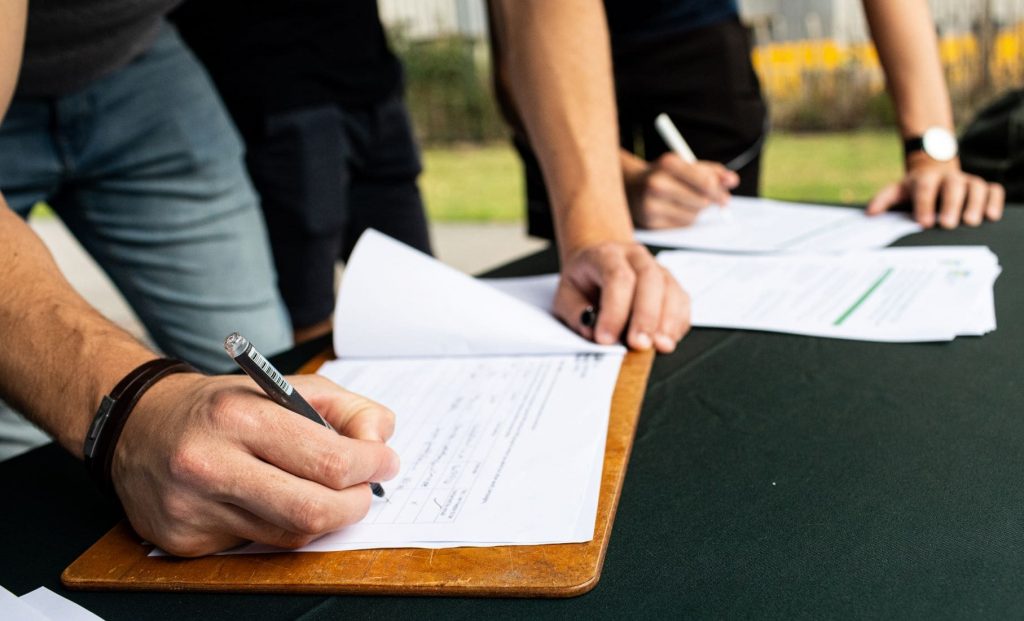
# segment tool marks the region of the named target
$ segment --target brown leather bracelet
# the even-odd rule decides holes
[[[187,372],[199,373],[196,369],[187,363],[176,359],[162,358],[144,363],[126,375],[102,401],[88,431],[84,447],[84,459],[87,469],[105,492],[116,498],[111,473],[114,452],[121,433],[128,418],[135,406],[148,389],[161,379],[171,374]]]

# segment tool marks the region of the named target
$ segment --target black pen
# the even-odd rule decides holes
[[[332,426],[314,409],[267,359],[258,352],[252,343],[237,331],[227,336],[224,342],[225,351],[249,377],[253,379],[270,398],[283,407],[309,419],[316,423],[333,430]],[[385,491],[379,483],[371,482],[369,487],[375,496],[384,497]]]

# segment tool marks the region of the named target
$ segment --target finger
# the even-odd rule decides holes
[[[295,533],[275,525],[240,507],[223,503],[208,503],[202,509],[204,524],[190,524],[184,527],[172,526],[154,538],[147,538],[169,554],[181,557],[195,557],[219,552],[249,541],[253,541],[282,548],[295,548],[303,546],[313,539],[312,535]],[[179,521],[175,524],[184,524]]]
[[[667,212],[674,211],[678,208],[698,212],[714,203],[713,198],[703,194],[669,174],[662,172],[655,172],[649,178],[645,198],[655,198],[665,200],[673,206]]]
[[[717,171],[714,167],[701,162],[695,163],[688,163],[673,154],[667,154],[658,159],[658,167],[671,174],[674,178],[683,183],[699,195],[713,202],[720,200],[729,194],[722,185]]]
[[[734,171],[730,170],[721,164],[713,163],[712,165],[716,172],[723,187],[730,189],[735,189],[740,183],[740,175]]]
[[[594,326],[586,324],[583,320],[584,311],[589,308],[593,308],[593,302],[577,288],[571,280],[564,276],[560,280],[553,304],[553,311],[556,316],[573,330],[585,338],[593,340],[594,336]]]
[[[934,226],[936,205],[939,188],[939,176],[930,175],[923,175],[914,183],[913,192],[913,208],[915,220],[925,228],[930,228]]]
[[[636,283],[636,274],[627,259],[621,254],[605,254],[600,267],[600,312],[594,334],[594,340],[601,344],[613,344],[619,341],[628,321],[633,300]]]
[[[693,225],[703,208],[684,205],[662,198],[651,192],[645,199],[646,223],[649,229],[677,228]]]
[[[969,226],[974,227],[980,226],[984,219],[985,215],[985,209],[988,198],[989,186],[982,179],[975,177],[969,177],[968,181],[967,196],[965,206],[963,213],[963,222]]]
[[[245,540],[282,548],[292,549],[302,547],[318,537],[314,534],[296,533],[271,523],[251,512],[238,506],[227,504],[218,504],[215,509],[216,519],[220,522],[222,530],[230,536]]]
[[[661,321],[655,337],[655,345],[660,353],[671,353],[682,338],[690,329],[690,297],[669,272],[665,271],[666,284]]]
[[[316,536],[333,531],[361,520],[369,510],[372,495],[368,484],[358,484],[339,490],[329,488],[312,481],[299,478],[254,458],[236,461],[237,466],[225,472],[213,494],[218,500],[241,507],[273,525],[293,533]]]
[[[884,188],[875,195],[866,208],[866,212],[870,215],[876,215],[885,212],[907,199],[904,187],[902,183],[892,183]]]
[[[988,219],[992,221],[999,221],[1003,216],[1005,205],[1005,188],[1001,184],[995,183],[989,185],[989,190],[988,201],[985,210],[985,214]]]
[[[643,351],[649,350],[654,344],[653,338],[660,323],[665,285],[661,268],[647,252],[630,255],[630,262],[636,274],[636,283],[626,344],[632,349]]]
[[[325,377],[314,375],[290,376],[288,379],[326,420],[341,434],[351,438],[383,442],[390,438],[394,431],[394,414],[387,408],[363,396],[344,389]]]
[[[967,183],[964,175],[950,174],[941,181],[941,203],[939,217],[939,224],[946,229],[954,229],[959,225],[967,191]]]
[[[238,425],[241,442],[256,456],[268,463],[297,477],[338,490],[363,482],[392,479],[399,469],[399,460],[394,451],[379,441],[358,440],[339,435],[325,428],[310,424],[308,420],[281,409],[264,415],[249,414],[246,418],[256,420],[256,424]]]

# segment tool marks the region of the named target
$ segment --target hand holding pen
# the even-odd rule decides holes
[[[620,156],[633,221],[637,227],[649,229],[674,228],[691,225],[705,208],[714,205],[725,208],[730,199],[730,191],[739,185],[739,176],[718,163],[699,161],[691,148],[667,115],[661,113],[655,121],[655,127],[670,151],[650,163],[624,151]]]
[[[251,342],[239,333],[235,332],[225,338],[224,347],[226,352],[247,375],[254,380],[267,395],[281,406],[333,431],[334,429],[294,388],[285,378],[266,358],[262,356]],[[380,483],[370,482],[370,489],[374,496],[385,497],[385,492]]]
[[[285,378],[338,430],[337,434],[289,412],[254,388],[252,379],[242,376],[208,376],[184,373],[163,378],[148,390],[125,425],[114,456],[112,478],[131,525],[142,538],[177,556],[198,556],[218,552],[248,541],[292,549],[365,518],[373,499],[368,481],[387,481],[398,473],[399,457],[385,444],[394,430],[394,415],[385,407],[343,389],[324,377],[307,375]]]

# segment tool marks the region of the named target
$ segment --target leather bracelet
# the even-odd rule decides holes
[[[111,473],[114,452],[125,424],[135,406],[148,389],[161,379],[171,374],[191,372],[198,373],[196,369],[187,363],[176,359],[162,358],[144,363],[126,375],[102,401],[88,431],[84,447],[84,459],[87,469],[103,490],[113,498],[117,498],[113,483]]]

